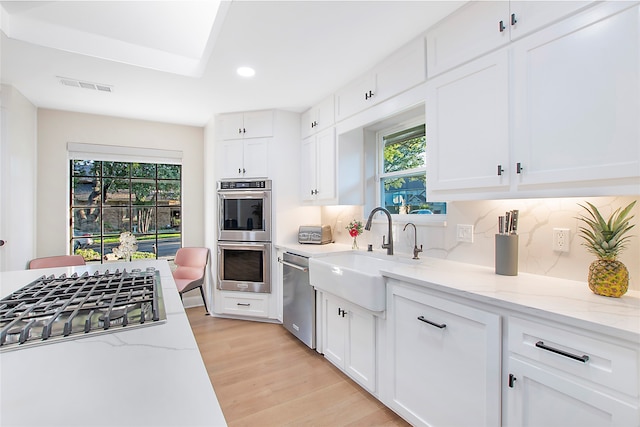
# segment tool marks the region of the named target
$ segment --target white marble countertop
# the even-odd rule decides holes
[[[210,381],[166,261],[140,261],[131,263],[114,263],[76,267],[30,270],[0,273],[0,296],[5,296],[43,275],[102,271],[117,268],[144,268],[152,266],[159,270],[167,317],[166,323],[75,339],[0,353],[0,426],[227,426]]]
[[[620,298],[612,298],[596,295],[588,287],[586,282],[569,280],[524,273],[520,273],[516,276],[506,276],[496,275],[493,268],[427,257],[416,261],[406,254],[387,256],[385,251],[368,252],[359,249],[361,255],[379,257],[383,259],[397,261],[389,268],[386,263],[381,272],[384,276],[498,307],[540,317],[550,321],[556,321],[631,341],[640,344],[640,291],[629,291]],[[312,245],[284,244],[277,247],[307,256],[321,256],[351,250],[350,246],[342,244]]]

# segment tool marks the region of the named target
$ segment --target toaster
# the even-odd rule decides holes
[[[298,243],[303,244],[327,244],[332,242],[332,233],[330,225],[307,225],[305,226],[300,226],[298,233]]]

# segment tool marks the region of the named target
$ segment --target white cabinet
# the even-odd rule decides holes
[[[427,52],[428,76],[432,77],[507,44],[511,41],[530,33],[588,5],[592,1],[483,1],[481,2],[470,2],[427,32]]]
[[[345,87],[336,92],[335,97],[336,108],[335,113],[336,121],[339,121],[396,95],[426,80],[425,45],[424,37],[419,37],[398,50],[379,64],[371,71],[355,80]]]
[[[508,172],[510,159],[509,130],[509,80],[508,51],[503,49],[433,79],[427,83],[426,117],[427,127],[427,142],[432,154],[428,158],[428,188],[431,192],[492,187],[504,190],[509,190],[509,176]]]
[[[353,379],[370,392],[374,393],[376,389],[376,319],[374,315],[366,310],[346,301],[325,292],[322,297],[322,341],[325,358],[342,370]]]
[[[508,321],[508,377],[505,382],[505,426],[518,426],[580,427],[587,426],[636,426],[640,424],[638,397],[638,370],[639,350],[637,343],[619,344],[611,341],[606,337],[598,337],[589,332],[559,325],[547,325],[516,317],[510,317]]]
[[[301,201],[308,202],[328,203],[336,200],[336,150],[335,129],[332,127],[302,141],[301,148]]]
[[[225,314],[244,316],[265,318],[268,317],[269,307],[268,294],[235,292],[220,292],[219,295],[220,300],[217,305],[219,305],[219,310],[215,311]]]
[[[241,140],[224,140],[220,144],[218,163],[221,173],[221,178],[247,178],[268,177],[268,150],[270,138],[252,138]]]
[[[514,107],[515,119],[514,134],[515,152],[514,161],[521,164],[522,172],[518,177],[517,183],[519,190],[530,185],[597,181],[636,177],[640,176],[640,6],[629,8],[628,4],[614,2],[590,9],[564,22],[514,44]]]
[[[389,283],[388,302],[388,331],[391,337],[388,345],[392,383],[390,387],[390,406],[414,426],[499,426],[501,417],[500,386],[501,335],[500,316],[418,290],[392,279]]]
[[[256,111],[254,112],[231,113],[218,116],[218,125],[220,128],[220,135],[222,140],[264,137],[273,136],[273,111]]]
[[[335,100],[333,94],[317,105],[304,112],[301,116],[301,132],[302,140],[335,124]]]

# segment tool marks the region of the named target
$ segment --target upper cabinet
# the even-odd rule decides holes
[[[427,136],[432,154],[427,158],[429,170],[433,171],[428,188],[435,198],[459,199],[637,194],[640,190],[640,50],[640,5],[626,2],[606,2],[582,11],[564,20],[430,80],[427,84]]]
[[[250,112],[223,114],[218,117],[218,126],[220,126],[220,134],[222,140],[228,140],[249,138],[268,137],[273,136],[273,111],[257,111],[255,112]]]
[[[303,140],[301,146],[301,199],[305,202],[315,202],[318,204],[330,204],[335,203],[336,195],[336,150],[335,129],[332,127]]]
[[[335,93],[335,119],[339,121],[396,95],[424,81],[426,77],[425,48],[425,39],[420,37],[400,49],[376,66],[373,70],[350,83],[350,84]]]
[[[301,136],[304,139],[335,124],[335,103],[334,96],[332,95],[305,112],[301,115]]]
[[[483,1],[481,2],[470,2],[448,18],[427,32],[427,54],[428,76],[432,77],[480,56],[556,21],[588,5],[592,1]]]

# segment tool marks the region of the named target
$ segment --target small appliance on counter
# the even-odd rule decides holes
[[[298,234],[298,243],[303,244],[327,244],[333,242],[331,227],[328,225],[307,225],[305,226],[300,226]]]

